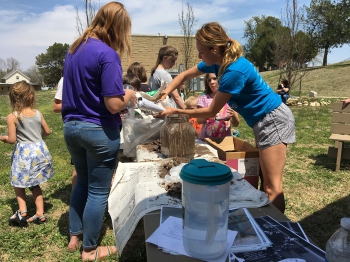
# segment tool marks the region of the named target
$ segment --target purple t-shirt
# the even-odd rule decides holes
[[[64,66],[64,74],[62,104],[62,117],[64,122],[75,120],[89,122],[105,127],[112,128],[121,128],[121,120],[119,114],[111,114],[104,104],[104,97],[125,95],[122,80],[122,70],[120,58],[117,52],[98,39],[89,38],[86,44],[84,42],[77,48],[75,53],[71,54],[67,53]]]

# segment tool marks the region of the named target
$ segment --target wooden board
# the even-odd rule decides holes
[[[337,158],[337,155],[338,149],[334,147],[329,147],[328,152],[328,157]],[[350,148],[343,148],[342,153],[341,159],[345,159],[350,160]]]

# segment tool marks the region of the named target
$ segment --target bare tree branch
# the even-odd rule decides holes
[[[183,37],[183,48],[182,52],[184,53],[184,70],[186,70],[193,66],[193,55],[192,57],[193,49],[193,43],[194,39],[193,34],[193,28],[197,21],[194,16],[194,13],[193,8],[188,2],[187,5],[187,10],[186,14],[183,7],[181,11],[179,14],[179,23]],[[185,90],[191,89],[191,85],[187,82]]]
[[[304,77],[306,72],[304,69],[305,67],[305,63],[311,60],[310,47],[310,43],[308,35],[304,31],[300,29],[303,16],[303,10],[298,7],[297,0],[293,0],[291,6],[289,0],[286,0],[286,9],[281,15],[282,26],[275,38],[275,62],[278,66],[280,70],[280,79],[284,78],[287,79],[292,87],[294,83],[301,81],[302,77]]]
[[[86,28],[88,28],[91,24],[96,14],[97,7],[97,3],[94,1],[88,0],[84,0],[84,7],[85,17],[84,21],[82,21],[79,15],[78,7],[76,7],[76,28],[79,35],[82,35]],[[100,1],[98,5],[99,7],[100,5]]]

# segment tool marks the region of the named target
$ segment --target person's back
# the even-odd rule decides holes
[[[64,72],[62,104],[62,113],[63,121],[77,120],[91,122],[105,127],[118,128],[122,124],[118,114],[111,114],[104,103],[101,103],[104,96],[120,96],[124,95],[121,76],[122,72],[120,65],[120,59],[118,55],[115,51],[100,40],[93,38],[89,38],[87,42],[81,44],[73,54],[67,53]],[[110,65],[104,69],[106,72],[101,77],[100,67],[101,63]],[[107,83],[112,82],[121,84],[119,90],[113,85]]]
[[[22,121],[18,121],[17,128],[16,126],[17,137],[17,141],[23,143],[35,143],[41,141],[42,137],[41,136],[41,115],[39,111],[35,110],[36,111],[34,116],[26,116],[22,115]],[[19,117],[18,116],[17,112],[14,112],[15,116]]]
[[[117,161],[117,157],[120,145],[121,120],[119,112],[129,104],[136,104],[136,91],[123,88],[122,75],[123,71],[121,66],[120,57],[126,51],[129,60],[131,52],[130,46],[131,20],[122,3],[116,2],[109,2],[99,9],[90,25],[84,32],[71,46],[66,56],[64,67],[64,73],[62,107],[62,113],[64,124],[64,138],[77,172],[77,182],[71,195],[69,218],[69,228],[70,238],[67,248],[69,252],[75,252],[79,250],[81,239],[82,243],[81,261],[96,261],[117,252],[116,246],[97,246],[111,184]]]
[[[156,90],[158,90],[161,86],[161,82],[163,81],[167,83],[168,84],[172,81],[172,77],[171,76],[165,69],[157,68],[154,72],[152,76],[150,76],[149,80],[149,84],[151,91]]]
[[[6,118],[8,129],[8,136],[0,136],[0,140],[6,143],[15,144],[11,159],[11,170],[10,174],[11,184],[14,188],[19,208],[9,219],[9,225],[22,227],[26,226],[30,223],[42,224],[46,222],[47,218],[44,214],[44,204],[40,184],[45,182],[52,178],[54,174],[52,159],[45,142],[42,140],[42,136],[47,136],[51,132],[45,120],[40,112],[33,108],[35,101],[35,91],[33,87],[24,81],[18,81],[10,89],[9,96],[12,112]],[[36,214],[28,218],[26,200],[26,195],[25,188],[29,188],[32,192],[36,207]]]

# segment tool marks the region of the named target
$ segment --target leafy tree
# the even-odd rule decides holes
[[[193,66],[193,60],[192,62],[193,55],[192,55],[194,51],[193,48],[194,35],[193,28],[197,21],[195,18],[193,8],[188,2],[187,5],[187,10],[186,14],[183,8],[180,14],[179,12],[179,23],[183,37],[183,51],[182,49],[184,56],[184,68],[179,69],[181,70],[186,70]],[[194,88],[194,83],[191,81],[189,81],[186,86],[185,91]]]
[[[336,8],[339,12],[342,18],[341,19],[343,22],[343,31],[346,43],[349,44],[350,44],[350,0],[342,0],[342,1],[336,4]]]
[[[349,8],[347,8],[348,13],[347,14],[341,8],[349,5],[349,0],[343,0],[342,3],[333,3],[329,0],[311,0],[310,6],[306,7],[307,17],[306,24],[307,22],[307,28],[309,33],[312,37],[314,42],[319,48],[324,50],[324,54],[322,66],[327,66],[327,58],[332,48],[341,47],[345,43],[349,42],[349,34],[348,36],[349,28],[345,26],[350,23],[349,20]]]
[[[57,84],[61,76],[63,68],[65,55],[69,48],[68,44],[55,43],[51,46],[49,46],[46,53],[42,53],[36,56],[36,64],[38,67],[39,72],[43,77],[43,81],[48,85],[53,85]]]
[[[275,17],[267,16],[269,17],[264,16],[258,17],[256,16],[249,20],[250,21],[245,21],[246,26],[244,32],[244,36],[247,40],[247,44],[243,46],[247,58],[260,68],[262,68],[267,65],[273,65],[275,60],[274,56],[275,42],[275,38],[281,25],[281,21]]]

